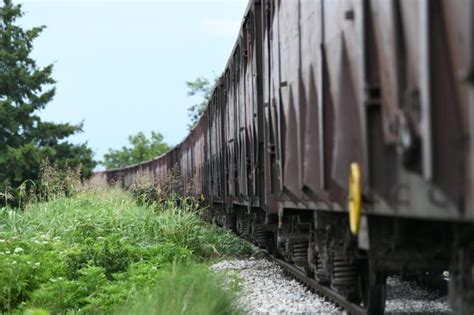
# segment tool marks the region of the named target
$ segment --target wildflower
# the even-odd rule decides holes
[[[0,243],[5,243],[5,240],[4,239],[0,239]]]
[[[40,243],[44,244],[48,244],[48,241],[43,241]]]
[[[12,265],[14,265],[18,263],[16,261],[12,261]]]
[[[5,253],[6,254],[10,254],[11,253],[8,249]]]
[[[15,254],[18,254],[24,252],[24,249],[20,247],[16,247],[14,251]]]
[[[38,268],[40,266],[40,262],[38,262],[34,264],[34,268]]]

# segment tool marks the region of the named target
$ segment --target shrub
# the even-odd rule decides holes
[[[47,202],[38,202],[28,205],[23,211],[4,208],[0,209],[0,288],[0,312],[41,312],[46,309],[54,313],[76,312],[95,313],[113,313],[117,307],[125,303],[130,303],[136,299],[171,294],[168,281],[174,279],[183,286],[173,288],[183,301],[172,300],[170,305],[159,306],[159,310],[175,310],[186,306],[186,310],[205,310],[193,300],[205,293],[185,290],[185,280],[194,281],[190,285],[202,283],[201,289],[213,291],[218,284],[212,279],[207,282],[203,280],[206,267],[200,266],[211,258],[221,255],[246,255],[252,250],[247,244],[231,234],[202,222],[192,200],[184,200],[179,208],[174,200],[159,203],[138,205],[128,193],[116,188],[105,189],[85,189],[69,197],[56,197]],[[226,306],[231,294],[222,296],[223,304],[212,301],[209,309],[228,314]],[[191,278],[195,268],[197,279]],[[134,306],[137,310],[142,304],[138,302]]]

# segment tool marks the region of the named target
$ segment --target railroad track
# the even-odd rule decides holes
[[[284,272],[298,281],[309,288],[312,292],[316,293],[326,299],[335,304],[339,308],[344,309],[348,314],[355,315],[365,315],[367,314],[366,310],[359,305],[352,303],[348,301],[342,296],[333,290],[326,286],[321,285],[315,280],[308,277],[300,270],[293,265],[283,260],[276,258],[269,254],[269,258],[283,268]]]

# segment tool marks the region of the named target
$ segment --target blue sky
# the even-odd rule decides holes
[[[25,14],[20,23],[27,27],[46,24],[47,28],[35,42],[33,56],[41,66],[54,63],[54,77],[57,81],[57,96],[40,115],[47,121],[79,123],[84,120],[84,133],[73,137],[71,141],[79,143],[87,141],[99,160],[108,148],[119,148],[127,143],[127,136],[141,131],[148,133],[153,130],[161,132],[169,144],[178,144],[186,135],[189,120],[186,109],[197,101],[187,96],[185,81],[201,76],[211,78],[221,73],[230,54],[247,4],[247,0],[183,1],[176,0],[118,1],[105,0],[99,1],[44,1],[22,0]]]

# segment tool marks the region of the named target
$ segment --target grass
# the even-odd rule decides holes
[[[32,203],[21,211],[8,208],[0,208],[0,312],[37,314],[50,313],[56,314],[75,313],[98,314],[104,313],[139,314],[233,314],[240,312],[234,303],[235,289],[222,290],[221,279],[208,269],[206,263],[217,257],[229,255],[246,255],[252,252],[248,245],[231,234],[203,222],[192,203],[184,202],[179,207],[173,202],[168,201],[160,204],[137,204],[130,194],[116,188],[112,189],[89,189],[69,197],[61,197],[45,202]]]

